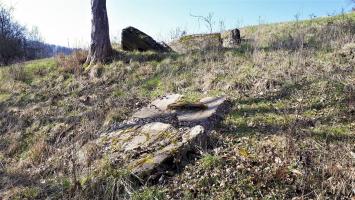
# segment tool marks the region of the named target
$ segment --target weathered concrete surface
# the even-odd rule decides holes
[[[176,94],[172,94],[165,96],[154,101],[149,105],[148,106],[143,108],[139,111],[133,114],[132,118],[137,118],[141,119],[148,118],[155,118],[157,117],[171,114],[171,111],[168,110],[168,105],[178,102],[182,97],[182,95]]]
[[[189,126],[198,124],[203,126],[206,128],[210,128],[214,126],[223,115],[224,113],[225,115],[225,110],[227,109],[225,104],[227,100],[225,97],[206,97],[208,98],[201,99],[200,102],[207,106],[207,109],[198,111],[179,111],[177,114],[178,120],[180,125],[185,125]]]
[[[212,34],[202,34],[190,35],[184,36],[170,43],[169,46],[176,52],[181,53],[185,53],[191,51],[197,50],[201,50],[213,48],[222,48],[222,42],[220,33],[216,33]]]
[[[233,29],[231,30],[225,31],[221,33],[202,34],[190,35],[184,36],[176,40],[171,42],[169,45],[175,52],[181,53],[185,53],[191,51],[198,50],[202,50],[214,48],[220,49],[221,48],[233,48],[238,47],[241,41],[241,38],[239,29]]]
[[[228,48],[234,48],[240,45],[241,41],[240,30],[238,29],[234,29],[226,31],[222,33],[221,32],[222,45],[223,47]]]
[[[150,51],[165,52],[169,52],[171,51],[170,47],[165,44],[161,44],[157,42],[151,37],[145,33],[133,27],[128,27],[124,29],[123,29],[122,33],[121,44],[123,50],[130,51],[136,51],[134,50],[141,51],[147,51],[152,50]]]
[[[175,128],[169,124],[158,122],[153,122],[140,126],[138,125],[132,128],[115,131],[101,137],[99,143],[104,146],[111,160],[123,159],[123,167],[128,168],[133,173],[143,179],[148,178],[153,173],[159,173],[167,170],[164,162],[171,158],[179,160],[184,156],[186,152],[203,143],[206,139],[206,134],[205,129],[201,126],[197,126],[190,128]]]
[[[172,140],[165,146],[161,146],[162,148],[145,157],[136,160],[130,163],[129,166],[131,168],[132,172],[138,175],[143,178],[148,176],[155,172],[167,170],[168,167],[164,166],[164,162],[165,162],[170,158],[174,158],[175,161],[181,160],[185,155],[187,151],[191,150],[200,143],[206,140],[206,136],[204,128],[201,126],[197,126],[185,131],[182,135],[176,135],[176,137],[171,137],[177,140]]]
[[[172,110],[168,109],[169,105],[175,104],[181,100],[182,96],[178,94],[171,94],[156,100],[146,107],[143,108],[134,114],[132,118],[144,119],[148,121],[161,121],[166,122],[166,119],[173,120],[171,123],[176,123],[176,119],[179,126],[190,126],[201,125],[207,128],[213,127],[219,118],[221,118],[227,109],[227,99],[224,97],[210,97],[204,98],[199,101],[200,104],[205,105],[207,109],[196,110],[194,109],[186,109]]]
[[[222,97],[210,97],[201,99],[197,104],[203,104],[205,109],[197,110],[182,109],[176,110],[170,109],[169,105],[180,102],[183,96],[178,94],[170,94],[156,100],[147,106],[134,113],[131,118],[123,122],[110,131],[102,134],[95,144],[95,148],[101,148],[105,154],[109,157],[111,162],[128,169],[137,176],[144,180],[150,179],[151,176],[156,176],[167,171],[173,171],[177,165],[186,162],[186,156],[188,152],[192,152],[201,147],[206,146],[209,130],[214,127],[220,118],[225,112],[226,98]],[[85,161],[85,158],[80,159]]]

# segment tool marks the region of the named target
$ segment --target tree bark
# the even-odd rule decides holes
[[[112,54],[112,48],[110,40],[109,31],[109,26],[107,14],[106,4],[106,0],[91,0],[92,17],[92,21],[91,42],[89,52],[86,63],[91,65],[98,62],[106,62]]]

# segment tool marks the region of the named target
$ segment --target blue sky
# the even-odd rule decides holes
[[[226,29],[262,23],[266,23],[290,21],[295,19],[295,15],[299,15],[301,19],[309,18],[311,14],[318,16],[325,16],[340,13],[342,10],[349,11],[352,6],[349,0],[107,0],[108,13],[109,17],[111,39],[119,38],[122,28],[129,26],[134,26],[149,34],[158,40],[169,40],[171,37],[171,32],[178,27],[190,33],[199,33],[207,31],[206,27],[196,19],[190,16],[190,14],[207,16],[209,13],[213,13],[216,31],[220,30],[219,21],[223,21]],[[91,17],[90,14],[90,0],[0,0],[5,4],[13,6],[15,10],[14,14],[17,20],[29,27],[34,26],[38,27],[44,40],[49,43],[73,47],[82,47],[88,44],[90,40]]]

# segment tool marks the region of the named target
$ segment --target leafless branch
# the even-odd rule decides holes
[[[201,19],[205,24],[205,25],[211,34],[212,32],[213,34],[213,27],[215,22],[213,20],[214,14],[212,13],[210,13],[206,16],[194,15],[190,13],[190,16],[198,19],[199,23]]]

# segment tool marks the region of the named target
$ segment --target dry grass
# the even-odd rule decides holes
[[[51,149],[48,143],[43,139],[39,139],[36,143],[32,145],[31,149],[30,149],[28,154],[27,157],[34,165],[37,165],[46,161],[48,157],[49,153]]]
[[[218,49],[190,52],[183,55],[146,53],[125,53],[121,60],[102,66],[100,75],[93,79],[86,73],[82,73],[86,52],[77,52],[70,56],[27,63],[0,79],[0,129],[0,185],[14,186],[6,192],[27,190],[29,195],[57,199],[79,198],[94,199],[98,196],[115,199],[132,197],[139,199],[151,198],[230,199],[246,198],[261,199],[349,199],[353,196],[354,114],[355,110],[354,95],[354,57],[354,14],[303,22],[249,27],[240,30],[245,39],[239,48],[226,50]],[[171,92],[184,94],[188,100],[193,101],[204,96],[227,95],[233,103],[231,111],[226,117],[221,126],[216,128],[215,145],[195,162],[189,165],[179,174],[167,178],[162,185],[137,189],[130,181],[129,172],[116,166],[92,143],[98,135],[114,124],[127,118],[131,113],[156,97]],[[79,155],[84,148],[89,155],[82,159]],[[24,81],[24,74],[29,74],[30,81]]]
[[[6,69],[3,75],[4,78],[9,78],[16,81],[20,81],[25,82],[29,79],[28,74],[25,70],[25,66],[22,64],[16,64],[11,66]]]
[[[68,56],[63,55],[58,55],[56,58],[56,60],[62,71],[78,75],[82,72],[83,72],[83,64],[85,63],[88,53],[87,51],[81,50],[77,50],[70,55]]]

